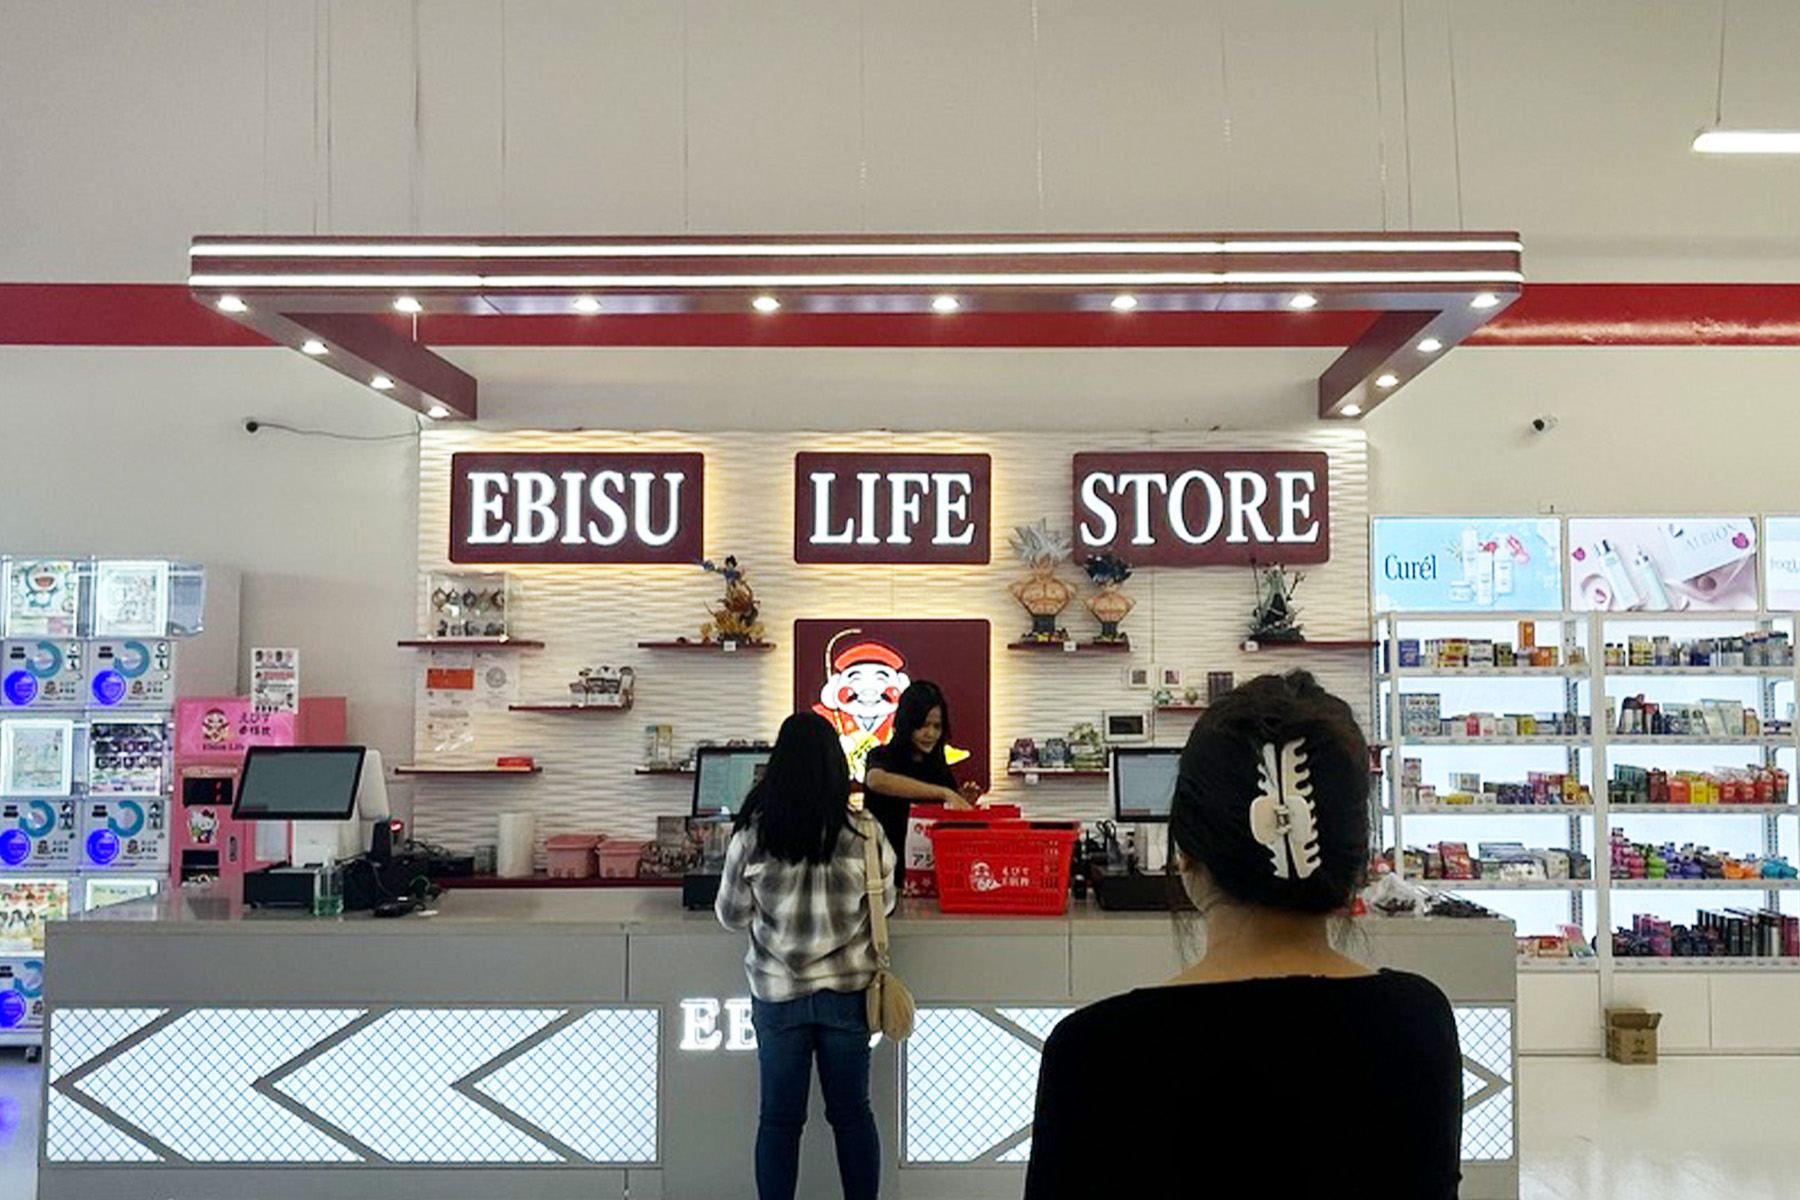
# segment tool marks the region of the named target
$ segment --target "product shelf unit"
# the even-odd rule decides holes
[[[1532,816],[1565,817],[1573,815],[1592,816],[1596,806],[1589,804],[1501,804],[1473,803],[1469,804],[1403,805],[1400,811],[1409,815],[1429,816],[1458,815],[1485,816]]]
[[[1523,973],[1568,974],[1598,973],[1599,965],[1596,955],[1560,958],[1523,956],[1517,959],[1517,969]]]
[[[1581,891],[1593,889],[1597,884],[1591,879],[1483,879],[1470,880],[1450,879],[1413,879],[1411,883],[1434,890],[1447,891],[1479,890],[1484,891]]]
[[[1753,957],[1727,956],[1708,957],[1614,957],[1610,967],[1616,971],[1629,973],[1680,972],[1712,973],[1717,972],[1739,972],[1748,973],[1793,971],[1800,968],[1800,958],[1788,956]]]
[[[1475,667],[1402,667],[1382,674],[1384,678],[1455,678],[1468,677],[1513,679],[1562,678],[1585,675],[1585,667],[1495,667],[1479,666]]]
[[[564,703],[546,704],[523,704],[515,703],[508,705],[508,710],[514,712],[545,713],[604,713],[615,714],[632,712],[632,705],[585,705]]]
[[[399,648],[442,650],[471,649],[493,649],[538,650],[545,649],[544,641],[508,637],[444,638],[423,637],[401,640],[396,643]]]
[[[1131,651],[1130,642],[1103,642],[1068,639],[1060,641],[1039,642],[1029,641],[1008,643],[1007,648],[1009,652],[1051,654],[1125,654]]]
[[[1737,817],[1754,815],[1777,816],[1800,813],[1800,806],[1791,803],[1762,805],[1756,804],[1651,804],[1625,803],[1610,805],[1609,811],[1612,816],[1657,815]]]
[[[771,652],[776,648],[776,643],[769,641],[750,642],[732,641],[642,641],[637,643],[638,649],[672,652],[690,652],[724,654],[742,653],[747,654]]]
[[[537,775],[544,769],[540,766],[523,767],[475,766],[437,766],[425,764],[405,764],[394,767],[394,774],[402,776],[462,777],[507,777]]]
[[[1634,879],[1614,878],[1609,885],[1616,890],[1694,890],[1745,891],[1779,891],[1800,889],[1800,880],[1763,878],[1739,880],[1727,879]]]

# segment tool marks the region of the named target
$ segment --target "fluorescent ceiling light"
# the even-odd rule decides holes
[[[303,344],[301,348],[304,353],[310,356],[322,356],[328,354],[328,347],[320,339],[308,339]]]
[[[1703,131],[1695,137],[1691,147],[1694,152],[1708,154],[1800,154],[1800,130],[1746,130],[1713,129]]]
[[[438,404],[434,404],[429,409],[427,415],[434,419],[442,419],[450,415],[450,411],[445,406]]]
[[[1442,341],[1434,337],[1427,337],[1417,344],[1417,348],[1421,353],[1432,354],[1442,350]]]
[[[220,310],[229,313],[243,313],[247,311],[248,305],[236,295],[226,295],[220,297],[216,303]]]
[[[1291,309],[1302,311],[1309,310],[1318,304],[1317,298],[1309,293],[1299,293],[1289,300],[1288,305]]]
[[[1348,404],[1341,409],[1343,416],[1354,417],[1361,415],[1362,411],[1361,406],[1354,404]]]
[[[719,288],[839,288],[880,287],[969,288],[1014,286],[1112,289],[1139,286],[1267,286],[1337,284],[1478,284],[1523,283],[1522,272],[1503,270],[1195,272],[1173,271],[934,273],[788,273],[763,275],[719,274],[640,275],[418,276],[301,274],[283,275],[192,275],[188,285],[201,290],[225,287],[383,289],[399,286],[444,289],[539,289],[576,287],[604,291],[654,290],[692,291]],[[1491,307],[1499,302],[1491,293],[1481,293],[1475,307]]]
[[[1112,299],[1110,303],[1113,309],[1123,312],[1134,310],[1139,304],[1136,297],[1130,294],[1120,294]]]
[[[773,313],[779,310],[781,306],[780,301],[772,296],[763,295],[755,297],[751,305],[757,312],[767,314]]]
[[[1496,307],[1500,301],[1494,293],[1483,292],[1476,295],[1471,301],[1471,307],[1478,309],[1486,309]]]
[[[1399,379],[1397,376],[1391,373],[1384,373],[1374,380],[1376,387],[1383,389],[1390,389],[1398,385]]]
[[[591,296],[581,296],[575,300],[573,306],[579,312],[586,314],[594,314],[599,312],[601,308],[600,301]]]
[[[394,389],[395,385],[393,380],[385,375],[376,375],[371,381],[370,386],[375,389],[384,391]]]
[[[960,302],[955,296],[947,295],[940,295],[934,298],[931,305],[934,311],[944,314],[953,313],[959,310],[961,306]]]
[[[394,301],[393,307],[398,311],[405,314],[417,314],[422,312],[422,306],[418,300],[410,296],[401,296]]]

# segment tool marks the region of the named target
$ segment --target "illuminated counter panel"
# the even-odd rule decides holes
[[[336,1199],[649,1197],[670,1200],[747,1194],[757,1117],[755,1043],[743,975],[744,941],[662,890],[583,892],[524,890],[449,893],[437,918],[382,921],[246,913],[214,892],[185,893],[128,904],[53,926],[46,1126],[40,1173],[43,1200],[225,1200],[251,1194]],[[954,918],[910,905],[894,926],[897,959],[920,1004],[918,1030],[906,1047],[876,1046],[870,1090],[884,1149],[884,1196],[938,1198],[1017,1197],[1028,1157],[1039,1053],[1055,1023],[1085,1001],[1166,978],[1177,968],[1177,937],[1167,914],[1107,914],[1079,905],[1065,918]],[[1455,1004],[1465,1059],[1464,1197],[1517,1196],[1513,945],[1507,922],[1395,921],[1363,924],[1348,949],[1372,962],[1421,972],[1443,985]],[[802,1196],[837,1196],[830,1135],[816,1088],[802,1159]]]

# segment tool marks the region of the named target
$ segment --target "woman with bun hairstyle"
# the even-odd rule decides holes
[[[1329,924],[1349,908],[1363,880],[1369,854],[1368,749],[1349,707],[1303,672],[1253,679],[1212,705],[1197,723],[1181,756],[1169,831],[1185,887],[1205,925],[1205,953],[1197,963],[1164,984],[1106,999],[1068,1016],[1050,1033],[1042,1059],[1026,1199],[1174,1194],[1172,1151],[1228,1192],[1269,1196],[1456,1197],[1459,1183],[1462,1066],[1451,1004],[1436,986],[1415,974],[1371,969],[1332,948]]]

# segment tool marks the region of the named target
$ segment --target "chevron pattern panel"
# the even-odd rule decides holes
[[[1368,638],[1369,620],[1367,565],[1368,458],[1364,434],[1347,428],[1300,433],[1216,435],[1129,433],[1077,443],[1067,434],[832,434],[429,431],[420,451],[419,616],[423,628],[427,572],[447,567],[450,458],[460,451],[680,450],[706,453],[706,553],[716,558],[735,553],[748,568],[776,649],[772,653],[727,657],[638,650],[636,643],[697,637],[720,583],[696,567],[520,568],[513,571],[512,633],[547,643],[545,650],[518,653],[523,702],[559,702],[582,665],[632,665],[638,682],[635,711],[597,716],[478,711],[472,744],[434,756],[422,702],[415,709],[416,762],[479,766],[506,752],[535,755],[543,774],[516,780],[419,778],[414,785],[416,830],[423,836],[461,849],[494,841],[500,811],[535,811],[540,841],[562,831],[650,837],[657,815],[688,812],[691,780],[639,777],[645,724],[672,724],[678,750],[704,739],[771,737],[791,706],[794,619],[904,616],[986,618],[993,626],[991,720],[996,795],[1043,817],[1099,818],[1108,809],[1104,779],[1047,779],[1030,788],[1004,774],[1006,749],[1015,737],[1056,737],[1108,710],[1150,707],[1150,692],[1126,686],[1126,665],[1179,667],[1201,689],[1208,670],[1231,670],[1240,678],[1304,665],[1368,719],[1371,689],[1369,656],[1354,651],[1247,655],[1239,649],[1254,600],[1252,574],[1244,568],[1142,569],[1126,587],[1139,604],[1124,625],[1134,644],[1130,655],[1057,656],[1010,653],[1005,648],[1029,623],[1006,590],[1022,573],[1005,544],[1012,527],[1044,518],[1066,530],[1071,508],[1071,459],[1076,450],[1319,450],[1331,456],[1332,562],[1308,569],[1296,597],[1307,634],[1317,640]],[[792,561],[793,455],[808,451],[983,452],[993,457],[994,560],[987,568],[798,566]],[[1161,714],[1154,727],[1157,743],[1179,745],[1190,728],[1183,714]],[[1095,627],[1077,600],[1064,616],[1071,633],[1089,638]],[[1071,565],[1063,576],[1087,595],[1087,580]]]

